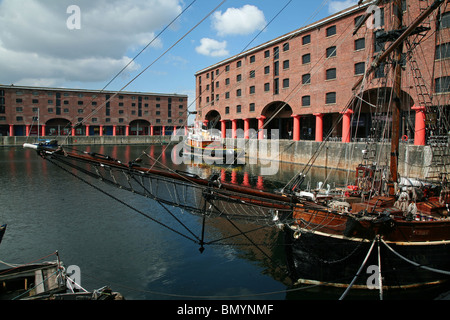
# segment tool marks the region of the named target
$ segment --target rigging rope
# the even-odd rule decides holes
[[[382,243],[386,245],[387,248],[397,256],[403,260],[417,267],[430,271],[446,275],[450,275],[450,271],[441,270],[437,269],[422,265],[413,261],[408,259],[397,252],[391,247],[382,239],[381,238]]]

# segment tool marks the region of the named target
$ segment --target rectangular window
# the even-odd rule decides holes
[[[229,114],[230,113],[229,106],[225,107],[225,114]]]
[[[331,80],[336,79],[336,68],[333,68],[326,70],[326,80]]]
[[[239,97],[243,94],[242,93],[241,89],[237,89],[236,92],[236,96]]]
[[[336,26],[334,25],[335,26],[328,27],[326,30],[326,36],[328,37],[336,34]]]
[[[307,96],[303,96],[302,99],[302,106],[307,107],[305,106],[310,106],[310,97],[308,94]]]
[[[311,56],[309,53],[302,56],[302,64],[306,64],[311,62]]]
[[[225,84],[228,85],[230,84],[230,79],[228,78],[225,79]]]
[[[250,94],[254,94],[255,92],[255,86],[250,86],[249,91]]]
[[[384,49],[384,42],[378,41],[377,40],[376,33],[374,36],[374,51],[375,53],[379,52]]]
[[[241,105],[237,105],[236,108],[236,113],[241,113]]]
[[[264,86],[264,91],[266,92],[270,91],[270,83],[265,83]]]
[[[354,25],[356,26],[363,20],[364,16],[365,15],[359,15],[361,16],[357,16],[354,20]]]
[[[39,103],[38,99],[32,99],[32,103],[34,104],[38,104]]]
[[[326,104],[335,104],[336,102],[336,92],[328,92],[330,93],[326,93]]]
[[[266,66],[264,69],[264,74],[270,74],[270,66]]]
[[[365,63],[363,62],[359,62],[361,63],[356,63],[355,66],[354,71],[355,69],[355,75],[360,75],[364,74],[365,70]]]
[[[285,60],[284,62],[283,60],[283,69],[289,69],[289,64],[290,66],[289,60]]]
[[[435,92],[438,93],[443,93],[450,92],[450,76],[445,76],[447,77],[443,77],[435,79]]]
[[[337,56],[336,55],[336,48],[337,47],[333,46],[326,49],[326,57],[328,58]]]
[[[279,79],[277,78],[275,79],[274,80],[274,86],[273,91],[274,89],[273,93],[275,94],[279,94]]]
[[[239,73],[236,77],[236,81],[239,82],[242,80],[242,75],[240,74]]]
[[[302,40],[302,44],[305,45],[310,43],[311,41],[311,35],[307,35],[303,37]]]
[[[290,45],[288,41],[287,43],[283,44],[283,51],[288,51],[290,49]]]
[[[236,65],[238,69],[239,68],[242,66],[242,61],[238,61]]]
[[[264,57],[267,58],[271,57],[270,56],[270,51],[268,50],[267,49],[264,53]]]
[[[311,82],[311,75],[309,74],[304,74],[302,77],[302,84],[310,84]]]
[[[450,42],[448,43],[444,43],[440,45],[436,46],[436,51],[435,58],[436,60],[440,59],[449,58],[450,56]]]
[[[256,111],[255,110],[255,103],[250,103],[249,107],[249,111],[252,112]]]
[[[250,63],[254,63],[256,60],[255,55],[252,55],[250,58]]]
[[[230,71],[230,67],[228,64],[225,68],[225,71],[228,72]]]
[[[376,69],[374,75],[375,78],[380,78],[385,77],[385,65],[384,63],[380,63],[380,64]]]
[[[279,74],[279,63],[280,62],[276,61],[274,63],[274,76],[278,76]]]
[[[289,88],[289,81],[290,83],[289,78],[285,78],[287,79],[283,79],[283,88]]]
[[[274,56],[274,60],[278,60],[279,58],[279,47],[275,47],[273,50],[274,54],[273,52]]]
[[[249,76],[251,78],[255,78],[255,70],[251,70]]]
[[[438,18],[438,28],[441,29],[450,28],[450,11],[444,13],[439,17]]]
[[[365,49],[365,38],[358,38],[360,39],[356,39],[354,43],[355,44],[354,47],[355,51]]]

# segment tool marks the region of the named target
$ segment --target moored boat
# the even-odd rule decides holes
[[[245,154],[242,149],[232,146],[227,146],[222,140],[221,136],[217,133],[215,129],[206,129],[200,121],[196,121],[193,127],[188,129],[188,134],[185,140],[184,154],[202,158],[205,162],[209,162],[217,164],[232,164],[243,163]]]

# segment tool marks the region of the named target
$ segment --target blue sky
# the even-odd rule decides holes
[[[184,10],[190,7],[169,27],[120,75],[105,89],[118,90],[122,88],[138,74],[148,67],[144,73],[126,87],[126,91],[138,91],[187,94],[191,104],[195,98],[195,72],[249,48],[253,47],[325,17],[333,13],[355,4],[356,0],[315,1],[293,0],[226,0],[212,15],[207,15],[224,0],[8,0],[0,0],[0,84],[7,84],[95,89],[103,89],[116,74]],[[75,4],[79,9],[79,16],[68,7]],[[189,34],[190,29],[206,17],[204,21]],[[73,27],[77,21],[79,28],[68,28],[68,20]],[[185,35],[175,47],[165,52]]]

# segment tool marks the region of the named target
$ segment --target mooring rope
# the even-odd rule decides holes
[[[409,263],[417,267],[425,269],[429,271],[430,271],[447,275],[450,275],[450,273],[449,271],[441,270],[425,266],[408,259],[397,252],[391,247],[382,239],[381,238],[382,243],[392,252],[400,258]]]
[[[345,291],[339,299],[339,300],[343,300],[349,291],[352,287],[359,276],[370,255],[374,246],[376,239],[376,237],[372,242],[371,246],[364,260],[357,273],[353,279],[350,284],[346,289]]]

